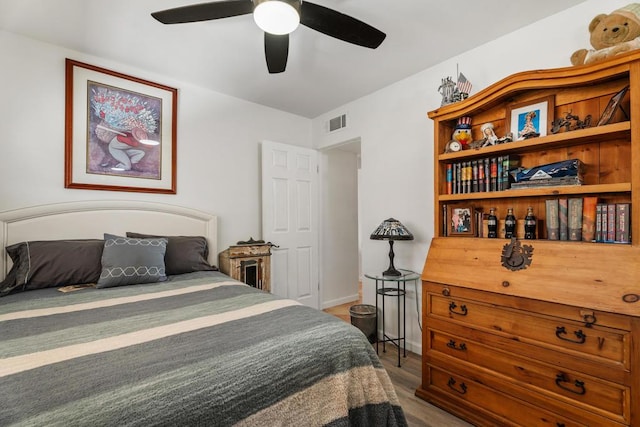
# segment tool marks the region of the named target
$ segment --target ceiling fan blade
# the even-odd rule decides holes
[[[152,17],[164,24],[170,24],[196,22],[230,17],[252,13],[254,6],[252,0],[228,0],[191,5],[169,9],[152,13]]]
[[[365,23],[354,18],[331,9],[316,4],[303,1],[301,5],[300,23],[308,27],[325,34],[350,43],[374,49],[378,47],[386,37],[386,34],[375,28]]]
[[[276,35],[265,32],[264,37],[265,56],[269,73],[272,74],[284,72],[286,67],[289,47],[289,34],[280,35]]]

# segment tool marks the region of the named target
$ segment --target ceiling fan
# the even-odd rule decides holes
[[[264,44],[268,73],[280,73],[285,71],[288,56],[289,42],[289,34],[301,24],[327,35],[357,45],[374,49],[378,47],[386,37],[385,33],[359,20],[329,8],[302,0],[224,0],[174,8],[152,13],[153,18],[165,24],[171,24],[195,22],[219,19],[253,13],[257,25],[264,30]]]

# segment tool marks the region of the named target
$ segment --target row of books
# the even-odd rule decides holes
[[[609,243],[631,243],[630,226],[630,203],[601,203],[597,197],[589,197],[580,198],[562,198],[546,200],[546,217],[547,239],[554,240],[583,241]]]
[[[464,194],[468,193],[502,191],[509,189],[512,181],[509,171],[519,166],[520,162],[520,157],[512,154],[508,155],[499,156],[447,164],[446,171],[446,188],[447,194]]]

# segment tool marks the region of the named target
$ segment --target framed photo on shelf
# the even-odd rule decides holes
[[[65,188],[155,193],[176,194],[176,159],[177,89],[70,59],[66,59],[65,126]]]
[[[617,93],[612,96],[601,116],[598,121],[597,126],[602,126],[608,124],[612,118],[617,108],[619,107],[622,109],[620,105],[626,94],[630,86],[626,86]],[[624,110],[623,111],[628,119],[628,116]]]
[[[506,127],[513,137],[513,141],[519,141],[535,137],[546,136],[548,132],[549,123],[553,120],[555,104],[553,95],[539,99],[525,102],[508,104],[506,108]]]
[[[473,206],[459,205],[448,206],[447,218],[449,219],[448,231],[448,236],[462,236],[475,237],[475,221],[474,210]]]

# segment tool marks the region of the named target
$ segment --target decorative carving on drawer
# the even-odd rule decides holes
[[[530,264],[531,266],[533,252],[534,248],[530,245],[523,245],[514,237],[512,237],[510,243],[505,244],[503,248],[501,260],[504,267],[510,270],[515,271],[526,269]]]
[[[587,337],[582,330],[573,331],[577,339],[568,338],[566,328],[563,326],[558,326],[556,329],[556,336],[560,339],[566,341],[573,342],[571,343],[581,344],[585,343]]]

